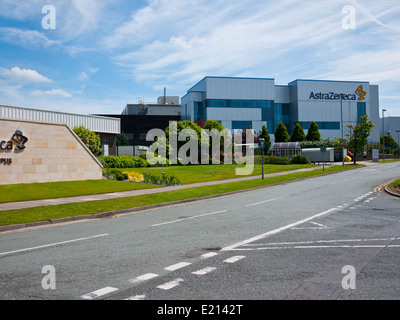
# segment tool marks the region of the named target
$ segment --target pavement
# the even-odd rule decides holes
[[[150,189],[135,190],[122,192],[108,193],[102,194],[81,196],[38,200],[4,203],[0,203],[0,211],[23,209],[44,206],[56,205],[70,203],[77,203],[90,201],[107,200],[151,194],[155,194],[165,192],[185,189],[206,186],[230,183],[233,182],[261,179],[261,175],[258,176],[249,176],[238,178],[228,179],[183,185],[182,185]],[[264,174],[264,178],[286,175],[294,173],[310,171],[323,167],[318,165],[317,167],[302,169],[281,172],[269,174]],[[377,164],[376,163],[366,162],[359,162],[359,164],[363,164],[368,166]],[[340,165],[343,163],[335,163],[331,164],[326,164],[327,167],[334,165]]]

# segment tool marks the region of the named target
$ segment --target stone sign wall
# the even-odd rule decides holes
[[[22,120],[0,118],[0,185],[9,184],[31,183],[46,182],[102,179],[102,166],[98,160],[67,125],[51,123]]]

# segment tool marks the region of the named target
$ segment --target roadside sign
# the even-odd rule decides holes
[[[346,145],[346,141],[345,140],[341,140],[340,145],[340,146],[345,147]]]
[[[324,153],[328,150],[327,149],[326,146],[322,146],[320,149],[321,152]]]
[[[264,140],[260,140],[260,148],[265,148],[265,141]]]
[[[374,149],[373,148],[372,153],[373,162],[378,162],[379,160],[379,151],[378,149]]]

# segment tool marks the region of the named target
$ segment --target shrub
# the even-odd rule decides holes
[[[129,177],[127,173],[124,173],[117,169],[104,168],[103,171],[103,176],[107,178],[108,179],[121,181],[126,180],[128,180]]]
[[[291,165],[292,164],[309,164],[311,163],[308,157],[305,157],[300,154],[296,155],[290,160]]]
[[[290,161],[289,159],[285,157],[271,156],[266,156],[264,159],[264,163],[267,164],[272,164],[285,165],[290,163]]]
[[[151,184],[165,185],[168,186],[181,184],[179,180],[176,176],[172,175],[168,175],[164,172],[163,171],[162,176],[156,176],[144,171],[143,177],[144,179],[144,183]]]

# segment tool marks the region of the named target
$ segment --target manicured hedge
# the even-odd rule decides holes
[[[122,155],[118,155],[120,156],[99,156],[98,158],[99,160],[105,168],[126,168],[149,167],[155,167],[168,166],[169,162],[167,158],[166,160],[166,164],[164,165],[156,163],[157,164],[151,164],[143,157],[137,157]]]

